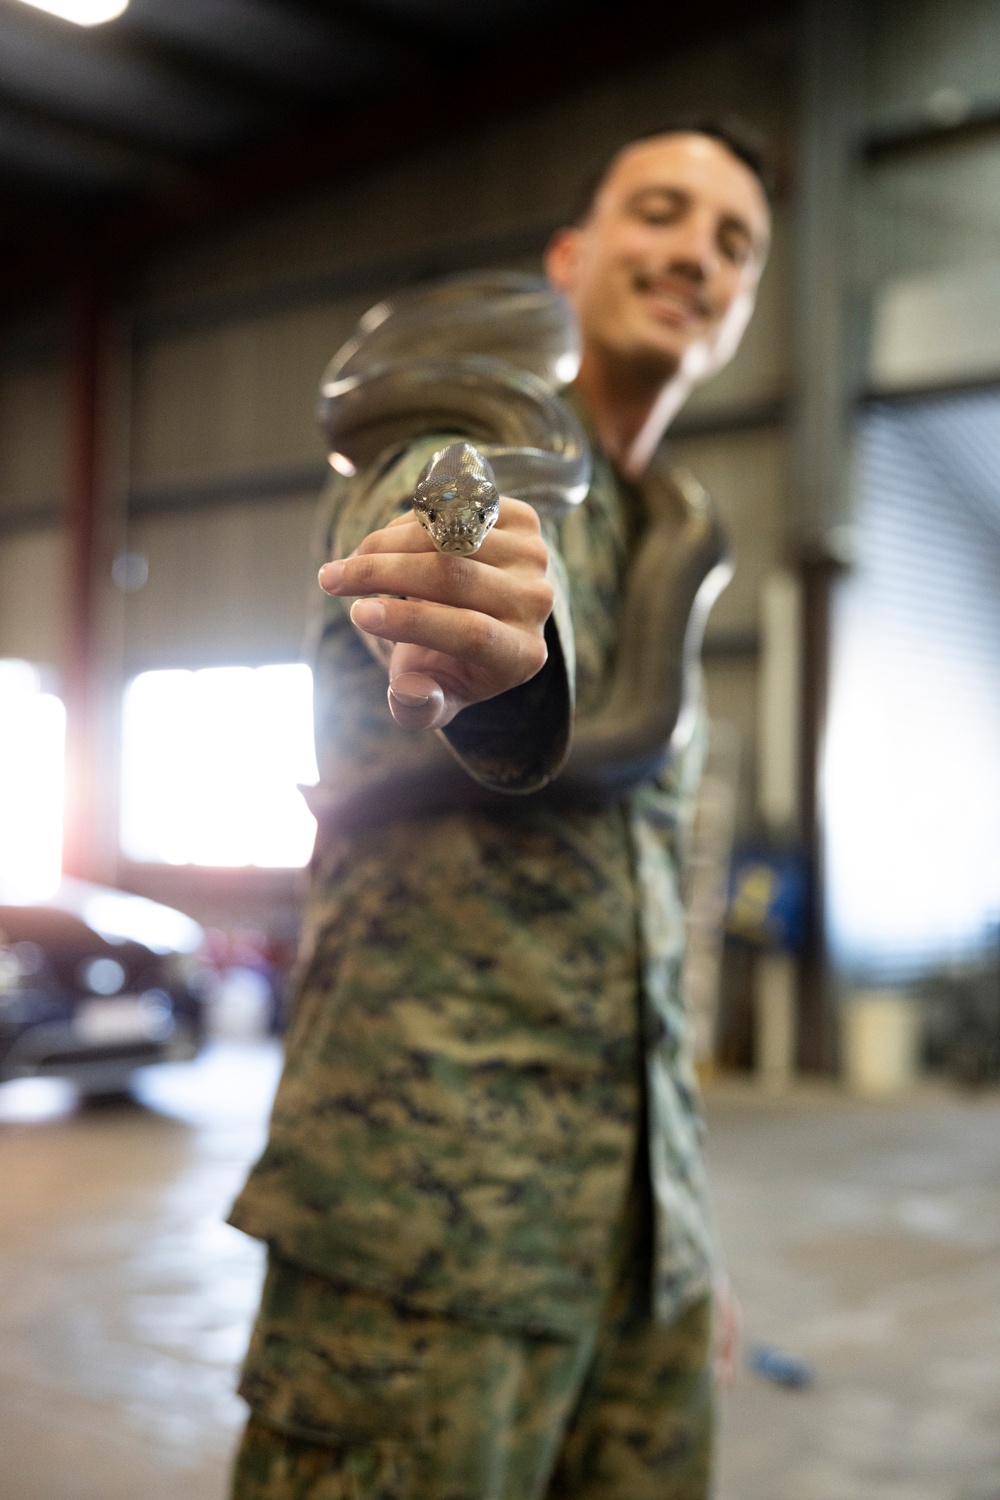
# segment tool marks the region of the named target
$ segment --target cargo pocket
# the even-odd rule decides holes
[[[324,1446],[395,1439],[411,1448],[425,1444],[429,1426],[428,1379],[420,1353],[426,1319],[398,1310],[378,1297],[344,1287],[272,1255],[239,1389],[255,1415],[274,1429]]]

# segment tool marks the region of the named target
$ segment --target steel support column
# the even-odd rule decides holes
[[[67,712],[66,799],[64,866],[66,873],[90,879],[100,874],[98,811],[100,803],[100,585],[106,562],[106,528],[103,523],[102,490],[105,475],[103,434],[105,430],[105,355],[106,299],[99,277],[88,273],[75,288],[70,309],[68,404],[68,473],[66,519],[68,563],[67,594],[68,637],[65,656],[65,700]]]
[[[802,104],[795,299],[795,400],[792,416],[793,509],[790,530],[803,584],[801,837],[812,869],[811,904],[806,945],[800,968],[798,1064],[804,1069],[829,1071],[836,1066],[836,1024],[828,976],[823,885],[824,840],[821,772],[826,721],[833,597],[837,575],[849,561],[851,546],[851,425],[853,404],[861,383],[863,346],[852,287],[853,194],[862,110],[864,15],[859,0],[805,0],[802,12]]]

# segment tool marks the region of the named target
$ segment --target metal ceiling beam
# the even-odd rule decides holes
[[[73,38],[74,52],[85,60],[88,56],[135,72],[140,69],[180,92],[198,89],[207,98],[246,117],[259,119],[273,115],[277,124],[290,114],[295,118],[311,105],[331,98],[336,90],[336,81],[324,89],[311,80],[292,80],[269,65],[269,53],[265,46],[258,62],[249,59],[241,47],[227,53],[224,38],[218,46],[159,28],[139,13],[128,10],[111,25],[82,31]],[[346,27],[337,27],[330,7],[309,8],[308,4],[266,4],[272,23],[276,49],[289,28],[289,12],[301,11],[324,36],[331,55],[351,42],[351,33],[360,30],[348,21]],[[65,28],[46,14],[16,6],[16,26],[36,47],[44,48],[52,35],[65,46]],[[405,37],[396,43],[391,32],[371,26],[363,28],[365,46],[377,45],[377,50],[389,57],[402,57]],[[68,102],[63,110],[50,106],[53,116],[70,123],[88,123],[87,114]],[[0,17],[8,7],[0,0]]]
[[[64,117],[59,119],[50,111],[12,97],[0,88],[0,159],[3,155],[2,128],[5,117],[37,137],[42,146],[65,156],[67,161],[67,178],[72,174],[74,162],[91,168],[104,178],[117,179],[124,188],[139,186],[147,190],[173,191],[190,183],[192,174],[174,157],[164,152],[137,146],[120,133],[78,124]],[[52,196],[51,180],[43,171],[33,175],[40,194]],[[83,199],[94,192],[84,185],[79,195]]]
[[[33,105],[12,91],[0,89],[0,106],[34,121],[41,127],[47,127],[92,144],[97,148],[133,156],[134,160],[182,170],[214,155],[211,142],[206,149],[188,149],[168,145],[156,138],[157,132],[144,127],[139,119],[120,125],[94,121],[92,111],[80,107],[69,99],[55,104]],[[280,122],[279,118],[271,121],[271,127]],[[178,113],[183,114],[182,105],[178,104]]]
[[[946,123],[921,117],[894,127],[876,128],[869,133],[862,146],[862,158],[872,165],[933,150],[994,139],[1000,132],[1000,99],[979,105],[960,118]]]
[[[667,15],[642,0],[618,8],[613,34],[601,17],[568,33],[560,27],[558,49],[545,44],[553,40],[546,32],[535,32],[530,49],[518,44],[494,51],[476,71],[450,77],[448,89],[430,87],[426,75],[363,108],[355,108],[306,133],[249,156],[225,172],[204,177],[201,188],[185,199],[153,206],[148,214],[124,214],[109,225],[104,247],[111,253],[132,251],[161,238],[170,224],[178,231],[252,211],[266,204],[371,167],[374,163],[421,148],[473,123],[482,124],[647,59],[668,44],[677,48],[720,26],[785,11],[788,5],[774,0],[684,0]]]
[[[548,31],[533,31],[530,49],[519,42],[492,51],[478,68],[448,75],[448,88],[430,87],[427,73],[419,73],[408,86],[362,108],[353,108],[265,149],[250,153],[225,170],[199,173],[182,189],[162,194],[152,203],[109,215],[94,233],[87,253],[120,276],[124,267],[167,240],[251,213],[443,139],[472,124],[481,125],[644,61],[669,47],[675,50],[714,30],[787,12],[787,0],[684,0],[667,11],[639,0],[617,7],[613,29],[601,13],[575,28],[558,27],[558,46]],[[9,264],[0,279],[0,311],[53,283],[60,263],[67,277],[79,263],[80,247],[60,257],[58,246],[32,247],[17,264]]]
[[[249,67],[236,57],[224,61],[217,53],[147,31],[126,12],[120,28],[111,33],[86,38],[93,49],[106,57],[153,70],[168,82],[187,88],[194,85],[223,105],[261,120],[265,128],[302,112],[302,89],[260,68]],[[276,12],[276,24],[280,26],[280,12]]]
[[[117,26],[92,32],[84,30],[68,38],[66,25],[41,12],[0,0],[0,19],[14,64],[0,70],[0,107],[19,124],[45,133],[47,140],[64,143],[70,157],[80,149],[108,171],[143,182],[153,190],[172,191],[184,180],[185,150],[147,139],[157,132],[144,130],[141,112],[142,87],[147,83],[165,84],[168,100],[176,96],[178,114],[183,117],[184,102],[192,99],[192,78],[179,64],[169,66],[116,34]],[[102,70],[104,91],[112,96],[118,75],[134,96],[134,119],[126,115],[122,124],[95,117],[95,105],[76,98],[72,78],[64,79],[57,99],[51,86],[46,87],[45,59],[51,46],[59,63],[56,76],[64,76],[68,62],[78,68],[83,98],[93,94],[93,78],[87,79],[88,62]],[[200,90],[203,102],[225,109],[221,80],[214,80]],[[239,109],[247,120],[260,113],[259,103],[248,87],[240,97]],[[121,102],[108,113],[121,115]]]
[[[112,27],[73,38],[79,54],[126,66],[134,74],[143,69],[177,91],[183,115],[183,94],[194,86],[209,100],[235,112],[247,125],[243,152],[265,140],[303,129],[336,101],[336,83],[324,91],[312,81],[294,82],[242,58],[222,59],[212,49],[154,33],[128,13]],[[68,97],[60,103],[33,104],[9,87],[0,89],[0,108],[19,123],[43,133],[46,145],[65,145],[69,177],[73,158],[88,157],[102,174],[118,175],[145,190],[168,192],[193,185],[187,167],[200,154],[149,143],[138,117],[134,127],[93,123],[91,112]],[[404,26],[395,37],[373,23],[364,28],[364,43],[375,41],[387,60],[387,69],[412,49],[414,28]],[[329,7],[312,7],[307,2],[293,7],[322,28],[332,53],[343,39],[343,28],[333,22]],[[17,24],[44,42],[46,30],[55,24],[46,14],[18,13]],[[286,21],[290,5],[269,5],[277,35]],[[345,15],[348,34],[359,30],[351,18],[358,7],[346,0]],[[44,171],[37,172],[38,191],[53,194]],[[81,182],[79,193],[85,199],[95,188]]]
[[[286,0],[282,0],[280,10],[294,9],[313,20],[329,27],[331,22],[343,24],[356,34],[412,64],[437,66],[466,56],[471,44],[445,24],[426,18],[394,12],[390,14],[366,0]],[[274,0],[270,0],[271,8],[277,8]]]
[[[427,52],[431,59],[442,54],[460,56],[481,52],[485,41],[509,47],[515,34],[522,49],[530,27],[528,46],[535,46],[540,36],[559,34],[571,40],[574,30],[592,24],[596,15],[607,8],[598,0],[549,0],[544,11],[525,5],[524,12],[513,16],[492,16],[489,7],[465,3],[460,21],[438,19],[415,10],[408,12],[377,0],[288,0],[288,4],[318,19],[337,18],[381,43],[392,42],[411,55],[414,48]]]

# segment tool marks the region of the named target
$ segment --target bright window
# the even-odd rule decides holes
[[[61,700],[43,691],[39,669],[24,661],[3,659],[0,663],[0,884],[14,895],[38,900],[54,893],[61,876],[64,771],[65,713]]]
[[[852,979],[896,982],[994,945],[1000,917],[1000,473],[1000,392],[986,392],[869,407],[861,417],[857,565],[839,592],[835,616],[833,667],[824,784],[827,825],[827,885],[832,946],[837,962]]]
[[[313,743],[311,672],[302,664],[145,672],[130,682],[124,694],[121,781],[121,843],[124,854],[136,861],[215,866],[299,867],[309,862],[316,825],[297,786],[315,784],[318,779]]]

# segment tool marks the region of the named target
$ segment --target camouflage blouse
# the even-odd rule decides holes
[[[654,1281],[656,1314],[668,1321],[709,1287],[711,1250],[697,1106],[679,986],[684,926],[678,890],[678,837],[693,760],[603,811],[567,807],[537,796],[503,796],[331,833],[319,841],[282,1079],[266,1148],[233,1208],[231,1223],[271,1244],[282,1257],[335,1279],[435,1312],[526,1330],[571,1336],[591,1325],[609,1284],[614,1233],[622,1213],[641,1130],[647,1129],[656,1230]],[[599,709],[613,663],[625,576],[643,525],[641,497],[598,454],[590,494],[551,537],[563,679],[547,690],[579,718]],[[314,641],[316,736],[322,786],[340,794],[420,758],[427,737],[401,731],[387,710],[385,673],[349,621],[344,601],[319,596]],[[480,735],[473,712],[451,746],[483,782],[516,783],[525,767],[559,763],[570,726],[522,700],[513,736],[486,715]],[[317,549],[325,560],[338,519],[366,493],[394,494],[403,508],[426,457],[449,436],[437,435],[398,454],[377,473],[333,479],[322,506]]]

